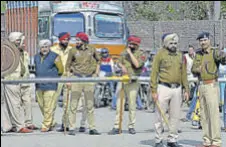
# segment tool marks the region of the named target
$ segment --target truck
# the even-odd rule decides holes
[[[89,43],[98,49],[103,48],[108,48],[111,55],[114,56],[118,56],[122,51],[125,47],[128,34],[128,28],[126,24],[125,14],[123,9],[121,6],[107,2],[91,1],[65,1],[54,3],[52,2],[46,3],[39,1],[38,32],[38,39],[49,38],[54,44],[58,43],[58,34],[61,32],[68,32],[72,35],[70,43],[73,47],[75,44],[75,36],[77,32],[85,32],[89,37],[90,42]],[[43,6],[40,6],[42,2]]]
[[[101,48],[108,48],[110,55],[117,58],[126,46],[126,40],[129,34],[129,30],[127,26],[125,13],[123,7],[117,1],[116,3],[108,1],[40,1],[7,1],[6,6],[6,33],[8,34],[13,31],[19,31],[24,32],[27,39],[26,44],[26,49],[29,53],[31,57],[30,66],[30,70],[34,69],[33,63],[33,57],[38,51],[38,41],[41,39],[50,39],[54,46],[54,44],[58,43],[58,36],[60,32],[69,32],[71,35],[70,45],[75,46],[75,36],[77,32],[85,32],[89,37],[89,43],[95,47],[99,52]]]

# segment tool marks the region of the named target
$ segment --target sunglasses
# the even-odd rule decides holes
[[[129,43],[129,45],[137,46],[136,45],[138,44],[133,43]]]
[[[43,46],[40,48],[48,48],[50,46]]]
[[[75,40],[76,42],[83,41],[81,39],[77,38]]]
[[[172,45],[177,45],[176,41],[175,43],[169,43]]]

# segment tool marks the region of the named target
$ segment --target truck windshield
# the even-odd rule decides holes
[[[123,36],[123,22],[121,17],[120,16],[112,15],[102,14],[99,14],[95,15],[95,34],[97,37],[110,38],[122,38]]]
[[[56,37],[57,36],[62,32],[69,32],[71,36],[75,36],[77,32],[85,32],[84,23],[84,18],[83,14],[79,13],[71,13],[63,14],[65,13],[59,14],[61,13],[54,15],[53,24],[53,33]]]

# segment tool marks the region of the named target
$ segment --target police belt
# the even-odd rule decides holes
[[[217,82],[217,79],[214,79],[210,80],[204,80],[200,81],[201,86],[202,85],[211,84]]]
[[[75,73],[73,74],[77,77],[92,77],[92,74],[88,75],[83,75]]]
[[[167,83],[159,81],[159,84],[163,85],[169,88],[177,88],[181,86],[181,84],[175,83]]]

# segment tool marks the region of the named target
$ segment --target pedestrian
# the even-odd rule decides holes
[[[3,132],[12,132],[27,133],[31,133],[32,129],[36,129],[36,128],[32,123],[31,99],[30,94],[30,90],[29,85],[23,84],[18,83],[20,84],[15,83],[17,84],[2,84],[2,89],[3,87],[2,94],[2,106],[3,122]],[[5,76],[4,79],[8,79],[10,80],[17,79],[21,79],[29,75],[27,59],[28,57],[28,53],[24,51],[25,43],[24,45],[25,38],[24,34],[20,32],[11,32],[9,35],[9,40],[15,47],[19,49],[20,53],[20,61],[15,71],[10,74]]]
[[[101,57],[99,69],[97,69],[98,75],[100,77],[112,77],[114,74],[114,62],[112,58],[110,57],[109,50],[106,48],[102,48],[100,53]],[[103,82],[97,83],[95,91],[95,106],[99,107],[100,106],[102,101],[103,101],[103,97],[106,93],[106,92],[110,92],[107,94],[111,97],[107,97],[107,102],[111,100],[113,100],[112,99],[114,95],[114,81],[111,81],[107,82]],[[100,96],[101,94],[102,96]]]
[[[223,109],[223,115],[224,123],[224,127],[221,128],[223,129],[221,130],[226,131],[226,91],[225,93],[226,86],[226,82],[220,82],[220,98]],[[220,65],[219,70],[219,77],[222,78],[226,78],[226,65]],[[226,55],[226,48],[223,49],[223,50]]]
[[[188,81],[190,79],[192,79],[194,78],[194,76],[191,71],[191,70],[193,63],[193,62],[195,55],[194,47],[190,45],[189,44],[188,51],[189,52],[184,55],[185,62],[187,69],[186,68]],[[190,96],[189,100],[192,100],[194,93],[196,85],[196,83],[194,82],[189,82]]]
[[[210,35],[208,32],[202,32],[202,33],[198,35],[197,40],[198,40],[201,47],[201,48],[196,54],[193,64],[192,69],[192,73],[199,78],[199,95],[200,103],[201,123],[203,131],[203,146],[206,147],[210,146],[213,147],[221,147],[222,143],[220,131],[220,124],[219,101],[219,85],[217,81],[218,77],[218,72],[219,64],[226,64],[226,56],[221,56],[224,54],[219,54],[219,51],[214,49],[211,45],[210,38],[209,39]]]
[[[163,42],[163,46],[158,52],[155,56],[152,66],[151,79],[151,91],[152,97],[155,102],[158,102],[163,112],[166,113],[167,109],[169,112],[169,125],[170,125],[168,138],[167,143],[167,147],[180,147],[177,141],[178,139],[178,132],[181,108],[182,96],[182,87],[184,87],[185,91],[184,95],[187,101],[188,100],[189,92],[187,77],[186,66],[181,52],[178,48],[178,44],[179,38],[177,34],[174,33],[164,34],[162,38]],[[156,121],[154,125],[156,134],[155,141],[155,147],[164,147],[163,140],[163,134],[164,130],[163,126],[162,117],[159,110],[155,111],[156,117]]]
[[[54,78],[58,77],[62,75],[64,70],[63,65],[61,59],[59,55],[51,51],[50,52],[51,41],[46,39],[47,40],[40,40],[39,44],[40,50],[40,52],[36,54],[34,58],[35,68],[35,76],[38,78]],[[56,105],[55,92],[56,94],[58,84],[56,83],[36,83],[36,90],[37,100],[42,114],[44,118],[42,123],[41,132],[47,132],[52,130],[52,127],[54,123],[54,113]]]
[[[97,75],[97,69],[99,68],[100,58],[95,48],[91,47],[88,43],[89,43],[89,40],[88,35],[82,32],[78,32],[76,35],[76,47],[72,49],[69,51],[69,55],[66,64],[66,76],[70,77],[71,76],[78,78],[87,77],[96,77]],[[94,83],[67,83],[68,88],[71,88],[71,96],[69,112],[69,135],[75,135],[76,133],[75,128],[76,130],[76,115],[78,103],[82,93],[83,91],[87,110],[87,118],[89,126],[89,134],[92,135],[100,135],[100,133],[95,129],[94,116],[94,94],[93,96],[94,90]]]
[[[141,42],[140,38],[136,36],[130,36],[128,39],[128,45],[124,51],[122,53],[120,58],[119,59],[119,65],[122,69],[124,75],[133,76],[137,76],[141,74],[143,65],[146,60],[146,57],[140,49],[139,47]],[[135,127],[135,123],[136,103],[137,93],[139,86],[139,85],[137,81],[131,80],[131,81],[125,84],[124,84],[125,96],[126,94],[128,98],[129,108],[129,123],[128,130],[130,134],[136,134]],[[118,98],[117,101],[116,117],[114,127],[109,133],[109,135],[112,135],[119,134],[120,113],[120,98]],[[125,97],[123,100],[123,104],[121,104],[123,106],[122,110],[124,110]]]

